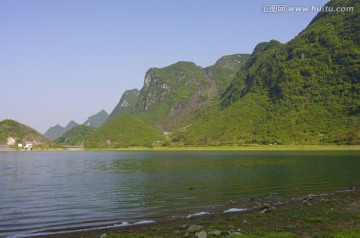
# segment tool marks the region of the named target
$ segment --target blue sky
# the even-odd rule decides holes
[[[117,104],[124,90],[136,88],[141,89],[146,71],[152,67],[163,67],[179,61],[192,61],[201,66],[208,66],[213,64],[223,55],[239,53],[251,53],[254,47],[260,42],[276,39],[284,43],[292,39],[307,26],[316,13],[262,13],[263,4],[285,4],[289,6],[323,6],[327,0],[290,1],[280,0],[273,1],[263,0],[248,1],[234,0],[150,0],[27,0],[0,0],[0,78],[1,82],[0,105],[0,120],[13,119],[30,126],[43,133],[51,126],[58,124],[65,126],[71,119],[81,124],[90,116],[104,109],[109,113]]]

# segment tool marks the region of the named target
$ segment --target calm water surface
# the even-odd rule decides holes
[[[71,228],[102,226],[145,220],[159,220],[185,216],[200,212],[221,212],[231,208],[250,208],[263,201],[277,202],[312,193],[325,193],[360,185],[360,151],[313,151],[287,152],[252,151],[250,152],[58,152],[0,153],[0,237],[10,236]]]

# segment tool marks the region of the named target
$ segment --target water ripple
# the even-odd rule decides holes
[[[80,152],[0,153],[0,236],[45,232],[51,230],[76,229],[80,227],[105,226],[114,224],[133,223],[145,219],[164,219],[176,216],[186,217],[190,214],[221,212],[232,208],[245,209],[253,207],[258,203],[269,201],[274,203],[283,202],[288,198],[316,192],[327,192],[359,185],[360,157],[358,151],[337,153],[329,151],[315,152],[277,152],[247,151],[245,152],[161,152],[157,153],[133,152]]]

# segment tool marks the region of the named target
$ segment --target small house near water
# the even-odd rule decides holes
[[[24,148],[26,151],[31,151],[33,146],[33,144],[31,143],[26,143],[26,146],[25,144]]]

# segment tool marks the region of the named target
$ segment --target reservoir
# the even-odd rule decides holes
[[[193,214],[218,213],[234,208],[239,209],[250,209],[264,202],[271,203],[279,203],[310,194],[318,195],[335,192],[339,192],[354,188],[360,189],[360,151],[214,151],[118,152],[92,152],[0,152],[0,237],[14,237],[29,234],[94,227],[116,226],[123,224],[131,224],[147,220],[156,221],[173,219],[179,217],[189,217]]]

